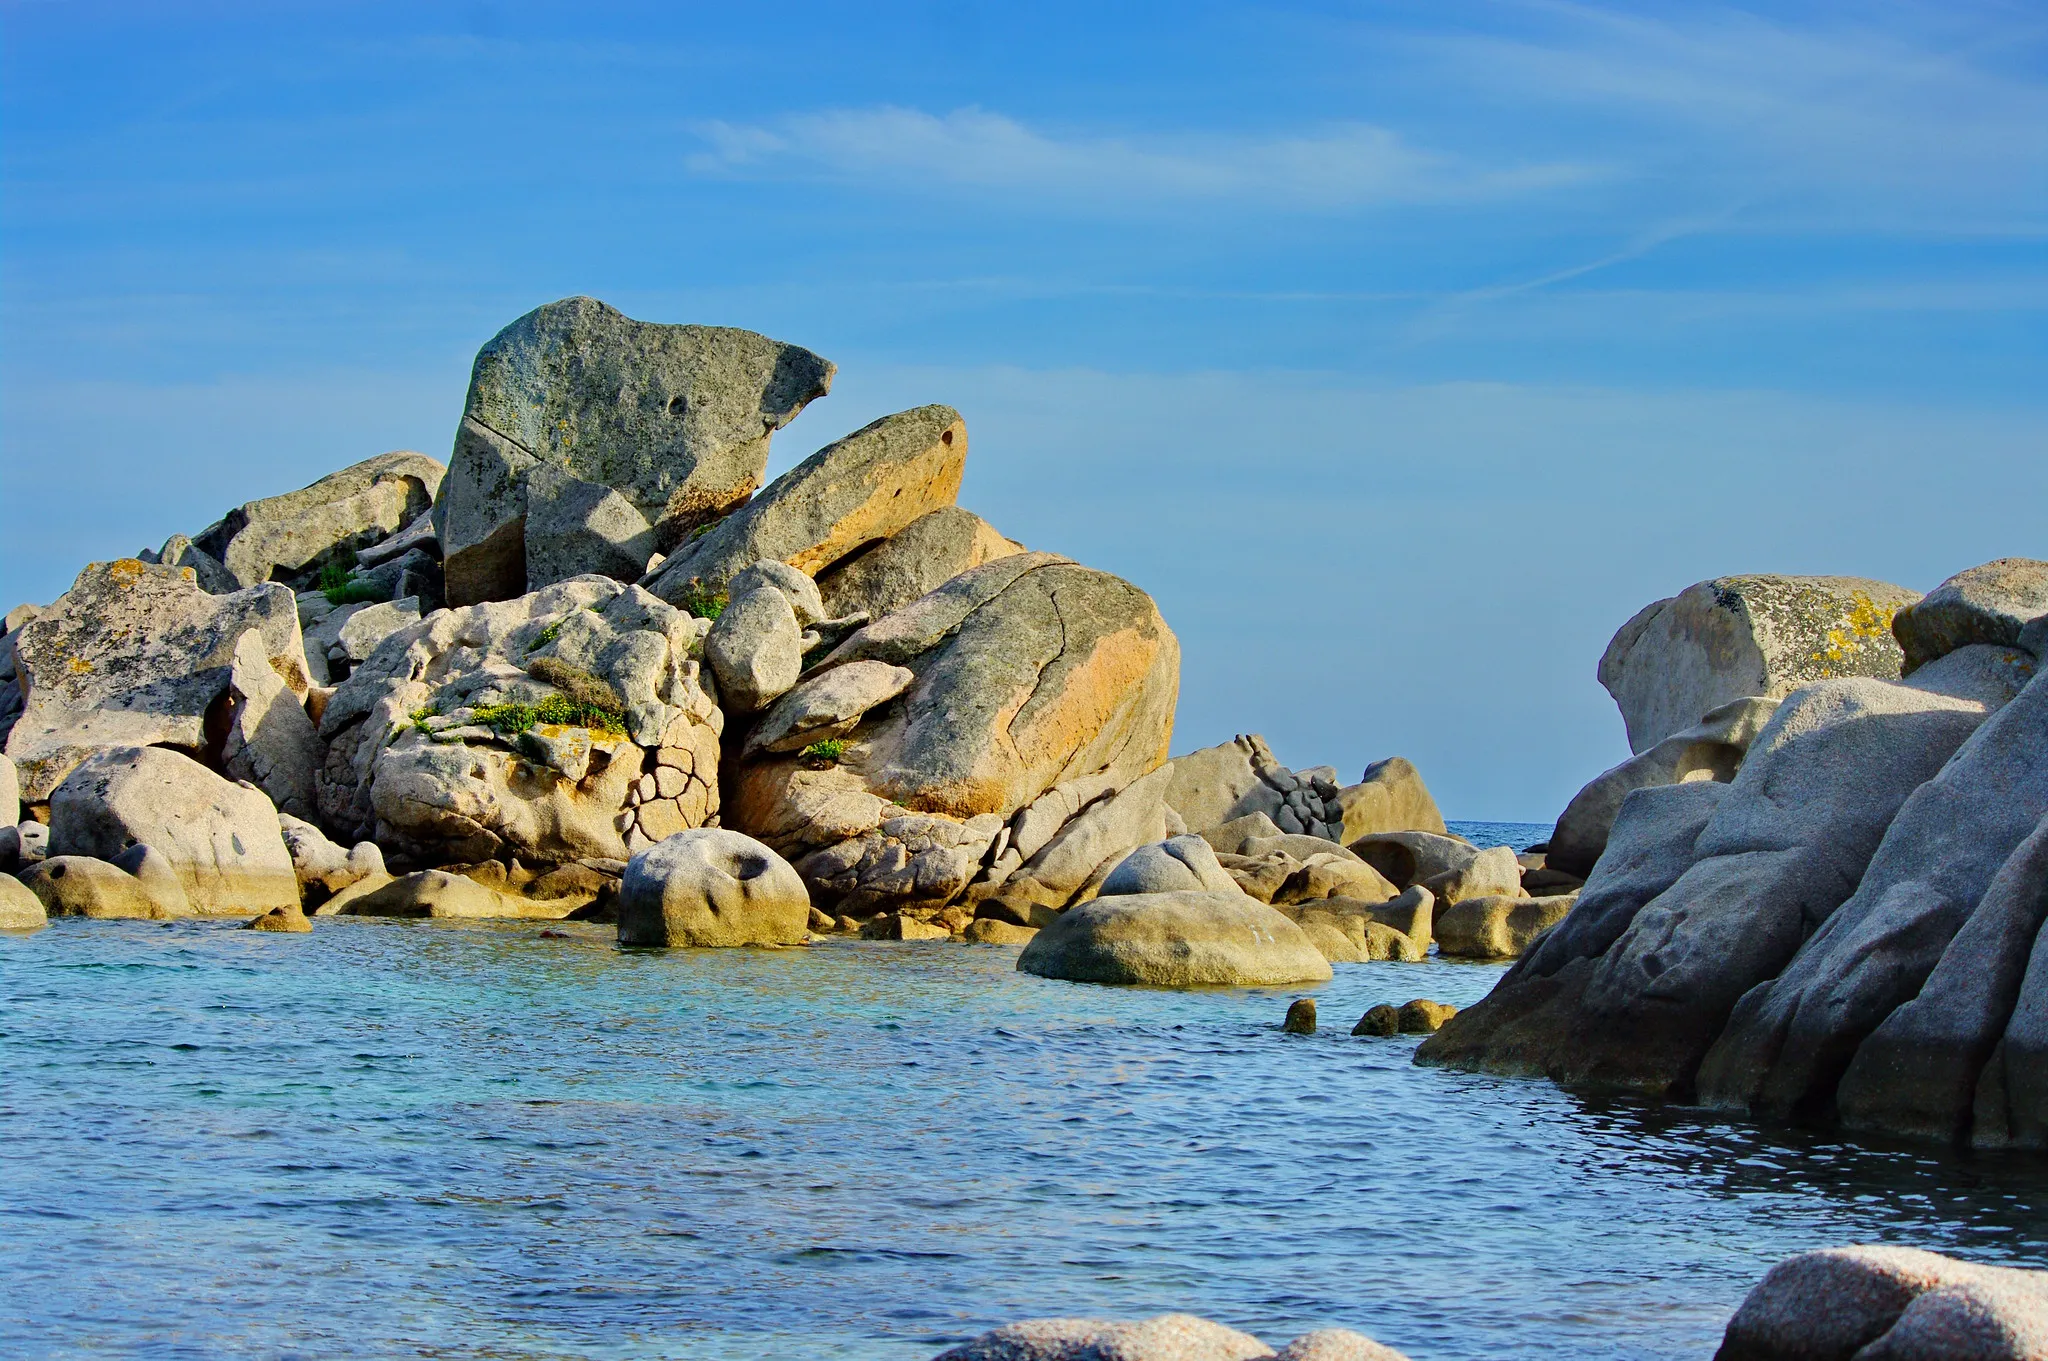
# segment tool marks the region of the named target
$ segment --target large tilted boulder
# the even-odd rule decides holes
[[[1272,908],[1240,893],[1174,892],[1097,898],[1063,913],[1026,945],[1017,962],[1019,971],[1071,981],[1175,987],[1204,986],[1267,986],[1332,978],[1331,966],[1295,923]]]
[[[205,593],[187,570],[126,559],[88,565],[65,595],[12,636],[24,708],[5,744],[19,771],[23,800],[41,804],[79,762],[96,750],[129,746],[166,746],[198,754],[217,741],[208,724],[223,715],[239,640],[253,629],[270,664],[294,698],[303,698],[310,686],[292,591],[267,583],[221,597]]]
[[[635,856],[628,865],[620,892],[618,934],[621,945],[719,947],[800,944],[807,936],[811,903],[802,880],[783,858],[751,837],[715,827],[682,832]]]
[[[1582,877],[1589,874],[1606,846],[1608,833],[1626,795],[1639,788],[1697,780],[1732,781],[1747,750],[1777,707],[1778,700],[1753,697],[1735,700],[1708,713],[1700,722],[1673,734],[1593,780],[1575,796],[1559,819],[1548,842],[1546,867]]]
[[[1915,591],[1864,578],[1748,575],[1715,578],[1645,607],[1615,634],[1599,663],[1598,679],[1614,698],[1624,717],[1631,751],[1640,754],[1728,702],[1750,696],[1778,699],[1813,681],[1836,677],[1898,678],[1903,656],[1890,630],[1895,611],[1920,599]]]
[[[0,931],[22,931],[35,930],[46,924],[48,913],[40,899],[28,886],[11,874],[0,872]]]
[[[299,575],[327,560],[351,561],[355,551],[392,535],[424,513],[433,503],[446,469],[439,461],[412,451],[396,451],[358,462],[300,490],[244,504],[199,534],[189,544],[223,565],[232,590]]]
[[[321,718],[326,754],[319,781],[322,826],[345,841],[367,840],[427,863],[466,863],[510,856],[557,865],[588,857],[616,859],[708,819],[719,810],[717,771],[722,715],[703,686],[697,657],[706,625],[635,588],[589,575],[517,599],[439,612],[392,635],[335,691]]]
[[[819,450],[700,536],[675,550],[648,586],[662,598],[681,604],[695,591],[721,591],[734,576],[762,559],[784,563],[813,577],[864,546],[888,538],[928,513],[953,504],[959,490],[967,448],[966,427],[956,410],[934,404],[887,416]]]
[[[1007,538],[979,516],[955,505],[930,510],[887,538],[854,551],[817,575],[827,612],[834,617],[863,613],[876,620],[914,601],[959,574],[988,561],[1026,551],[1023,546]]]
[[[790,594],[760,575],[739,588],[710,627],[703,646],[704,658],[716,678],[721,704],[734,713],[751,713],[766,707],[794,687],[802,674],[803,630]]]
[[[177,877],[193,910],[199,914],[244,916],[300,902],[298,880],[272,805],[262,793],[234,784],[177,752],[161,748],[130,747],[97,752],[71,771],[50,800],[50,855],[85,856],[111,861],[138,845],[161,854]]]
[[[1543,1073],[1573,1085],[1624,1087],[1655,1096],[1690,1095],[1703,1060],[1745,992],[1781,974],[1808,938],[1853,892],[1900,808],[2012,694],[2010,659],[1988,647],[1960,650],[1902,683],[1860,678],[1818,682],[1785,699],[1754,743],[1733,783],[1699,782],[1638,790],[1627,796],[1605,853],[1571,911],[1478,1006],[1468,1008],[1420,1049],[1416,1059],[1490,1071]]]
[[[1903,669],[1906,674],[1959,648],[1977,643],[2010,647],[2019,644],[2025,625],[2048,614],[2048,562],[2021,558],[2003,558],[1949,577],[1921,600],[1898,611],[1891,628],[1903,652]]]
[[[1378,833],[1413,831],[1441,834],[1447,831],[1443,817],[1418,769],[1403,757],[1388,757],[1365,768],[1359,783],[1338,790],[1337,802],[1341,815],[1341,830],[1336,839],[1347,845],[1361,837]]]
[[[1406,1361],[1402,1354],[1348,1329],[1323,1329],[1301,1336],[1276,1352],[1252,1336],[1192,1315],[1166,1314],[1132,1323],[1078,1318],[1036,1319],[1005,1325],[939,1354],[933,1361],[1264,1361]]]
[[[1967,1124],[1973,1085],[1920,1067],[1980,1068],[2002,1032],[2022,966],[2016,955],[2033,943],[2007,928],[1956,938],[1981,908],[2013,910],[2012,897],[2036,898],[2048,888],[2031,863],[2019,866],[2020,879],[1987,905],[1987,890],[2048,812],[2048,679],[2038,678],[1978,727],[1951,759],[1904,801],[1851,896],[1825,919],[1778,977],[1744,996],[1702,1066],[1697,1089],[1703,1102],[1782,1116],[1827,1111],[1841,1086],[1842,1114],[1863,1127],[1954,1138]],[[2013,981],[2013,989],[1968,1019],[1945,1004],[2001,968]],[[1878,1038],[1871,1033],[1918,996],[1942,963],[1950,964],[1935,991]],[[1923,677],[1954,657],[1915,672]],[[1858,1050],[1876,1038],[1867,1060]],[[2030,900],[2017,910],[2038,914]]]
[[[770,435],[829,389],[834,367],[807,350],[734,328],[636,322],[595,299],[578,297],[547,304],[511,323],[479,351],[435,520],[445,555],[447,599],[455,606],[516,597],[528,588],[527,535],[531,471],[544,464],[568,475],[540,488],[551,505],[535,516],[536,560],[571,568],[617,548],[623,561],[638,547],[628,508],[653,531],[655,547],[666,549],[746,499],[765,475]],[[590,484],[611,489],[628,505],[591,508]],[[575,539],[578,520],[600,543]],[[564,497],[574,504],[557,510],[551,503]]]
[[[1179,645],[1148,596],[1124,581],[1050,555],[1021,553],[976,568],[843,642],[792,695],[848,662],[879,661],[910,670],[917,679],[903,694],[865,715],[834,762],[821,768],[797,755],[756,757],[738,771],[727,822],[786,852],[834,845],[873,831],[905,810],[963,821],[990,814],[1004,820],[1062,781],[1099,780],[1098,798],[1163,764],[1178,687]]]
[[[1714,1361],[1962,1361],[2033,1361],[2048,1354],[2048,1272],[1968,1263],[1919,1249],[1887,1245],[1864,1245],[1800,1253],[1775,1265],[1745,1299],[1728,1324]]]

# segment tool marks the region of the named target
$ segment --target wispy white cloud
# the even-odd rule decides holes
[[[823,178],[900,187],[919,184],[980,189],[1099,206],[1178,206],[1199,202],[1314,210],[1499,198],[1583,180],[1597,172],[1588,166],[1567,164],[1491,166],[1420,148],[1387,128],[1349,122],[1270,136],[1203,134],[1124,136],[1054,133],[982,108],[964,108],[940,115],[902,106],[805,112],[760,125],[709,123],[699,128],[705,147],[686,162],[695,173]]]

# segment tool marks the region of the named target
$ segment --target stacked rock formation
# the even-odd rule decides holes
[[[2048,683],[2038,672],[2048,641],[2048,563],[2007,559],[1960,574],[1890,618],[1899,671],[1887,677],[1857,671],[1739,700],[1702,685],[1682,653],[1673,690],[1720,706],[1687,725],[1669,702],[1657,727],[1679,727],[1575,799],[1551,848],[1591,849],[1587,826],[1611,815],[1578,901],[1481,1003],[1464,1011],[1418,1051],[1417,1061],[1625,1089],[1727,1109],[1991,1147],[2048,1147],[2048,748]],[[1854,602],[1906,596],[1858,585]]]

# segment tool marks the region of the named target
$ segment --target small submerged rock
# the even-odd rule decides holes
[[[1366,1011],[1351,1032],[1355,1036],[1387,1037],[1399,1033],[1399,1011],[1389,1004],[1377,1004]]]
[[[312,923],[297,904],[292,904],[271,909],[246,923],[243,929],[266,932],[285,933],[310,933],[313,929]]]
[[[1006,1325],[938,1355],[932,1361],[1264,1361],[1407,1361],[1402,1354],[1354,1331],[1327,1328],[1306,1334],[1276,1352],[1255,1337],[1199,1317],[1185,1314],[1167,1314],[1132,1322],[1071,1318],[1029,1320]]]

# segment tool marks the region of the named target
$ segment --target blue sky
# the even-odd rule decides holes
[[[841,366],[836,389],[776,439],[777,468],[889,409],[946,400],[970,423],[966,503],[1021,540],[1124,574],[1154,593],[1185,645],[1179,748],[1262,730],[1292,765],[1416,759],[1451,817],[1548,820],[1582,781],[1627,753],[1620,720],[1592,673],[1606,638],[1644,602],[1725,571],[1843,572],[1927,588],[1952,571],[2001,555],[2048,552],[2048,13],[2037,4],[1658,6],[1475,3],[1228,5],[120,4],[0,3],[0,605],[55,596],[85,560],[125,554],[374,452],[408,446],[446,457],[476,346],[538,302],[586,292],[645,319],[742,325],[815,348]]]

